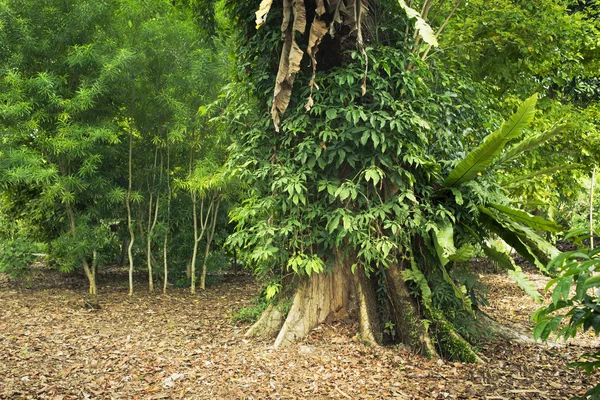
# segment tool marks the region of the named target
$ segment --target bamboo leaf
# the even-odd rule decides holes
[[[533,119],[535,114],[535,107],[537,100],[537,93],[525,101],[513,115],[504,123],[500,129],[487,136],[484,140],[482,144],[468,154],[450,173],[443,183],[444,187],[452,187],[473,179],[481,172],[491,164],[495,156],[502,150],[509,140],[517,138]]]

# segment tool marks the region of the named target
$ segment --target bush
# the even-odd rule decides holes
[[[39,246],[25,238],[21,236],[17,236],[16,238],[0,242],[0,272],[5,273],[13,277],[19,277],[29,275],[31,264],[39,257],[33,254],[39,251]]]
[[[257,321],[260,317],[269,304],[265,297],[261,295],[256,297],[251,300],[251,305],[240,309],[237,313],[232,316],[232,322],[253,323]]]
[[[583,236],[585,229],[580,229],[570,233],[565,239],[572,238],[577,246],[577,250],[562,253],[549,263],[548,270],[557,272],[557,276],[548,283],[546,290],[553,287],[552,298],[552,303],[537,310],[532,317],[536,324],[534,331],[534,339],[547,340],[554,331],[557,337],[566,340],[575,336],[580,331],[587,332],[591,327],[596,335],[600,334],[600,305],[599,301],[600,287],[600,276],[597,271],[600,271],[600,246],[593,249],[584,247],[584,240],[590,236]],[[600,349],[595,352],[582,356],[586,360],[569,364],[569,367],[579,368],[590,374],[600,368]],[[600,399],[600,383],[589,390],[581,397],[575,397],[572,399]],[[574,295],[571,294],[571,288],[575,289]],[[565,325],[564,320],[568,320]]]

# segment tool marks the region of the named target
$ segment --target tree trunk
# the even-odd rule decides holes
[[[88,279],[89,283],[89,293],[95,296],[97,293],[96,279],[95,274],[94,265],[96,257],[96,252],[94,249],[93,254],[93,263],[91,269],[85,257],[81,257],[82,264],[85,274]],[[76,226],[75,215],[72,206],[67,202],[66,209],[67,215],[69,219],[70,229],[71,235],[75,241],[77,236],[76,230]]]
[[[361,339],[365,342],[374,345],[382,343],[382,334],[380,328],[380,322],[376,307],[377,303],[375,287],[371,281],[367,277],[362,267],[358,267],[353,275],[356,294],[356,299],[358,303],[359,323]]]
[[[216,222],[220,205],[220,200],[217,196],[217,198],[213,200],[216,204],[212,212],[211,224],[208,228],[206,240],[205,253],[201,274],[201,280],[200,285],[201,289],[205,289],[206,274],[207,266],[207,260],[210,253],[211,244],[214,237],[215,230],[216,226]]]
[[[306,337],[312,329],[324,322],[329,323],[349,316],[358,319],[361,339],[373,345],[383,344],[383,329],[377,308],[376,284],[365,276],[364,270],[359,266],[353,275],[347,262],[338,263],[331,273],[321,273],[302,278],[293,296],[290,310],[286,317],[280,306],[270,305],[259,319],[247,332],[246,336],[276,337],[274,347],[284,346]],[[400,264],[395,264],[386,270],[385,284],[392,316],[396,343],[401,343],[411,350],[431,358],[438,358],[441,353],[449,359],[472,362],[481,362],[470,346],[456,331],[440,312],[421,312],[418,302],[413,298],[402,276]],[[424,319],[429,321],[429,330]]]
[[[134,243],[135,239],[135,235],[133,227],[132,219],[131,204],[132,182],[132,164],[133,142],[133,129],[130,125],[129,132],[129,142],[128,165],[128,188],[126,200],[127,217],[129,234],[130,234],[130,238],[128,246],[129,275],[129,295],[132,296],[133,294],[133,268],[134,270],[132,250]]]
[[[168,256],[167,252],[168,248],[168,240],[170,225],[171,198],[170,173],[170,152],[168,136],[166,140],[167,146],[167,150],[166,148],[167,156],[166,170],[167,188],[167,206],[166,227],[164,240],[163,245],[163,257],[164,275],[163,288],[163,292],[165,295],[167,291],[168,279]]]
[[[353,287],[348,271],[338,264],[330,274],[324,273],[314,274],[300,284],[294,296],[292,306],[280,331],[275,341],[274,347],[286,345],[304,337],[316,326],[326,321],[330,322],[345,317],[350,307],[351,294]]]
[[[595,187],[596,171],[596,166],[595,164],[592,173],[591,181],[590,196],[589,219],[590,241],[590,249],[594,249],[594,237],[595,233],[594,232],[593,213],[594,191]]]
[[[194,238],[192,256],[191,262],[190,264],[189,275],[191,279],[190,291],[193,295],[196,292],[195,287],[195,268],[197,253],[198,243],[199,241],[198,232],[197,209],[196,194],[192,192],[192,201],[193,223],[193,228]],[[202,201],[201,203],[200,215],[202,216]]]

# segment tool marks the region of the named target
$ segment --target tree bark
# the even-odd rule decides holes
[[[350,303],[352,286],[348,271],[338,264],[330,274],[325,273],[315,274],[303,280],[295,294],[291,308],[274,344],[275,348],[289,344],[306,336],[316,326],[326,321],[338,320],[346,316]]]

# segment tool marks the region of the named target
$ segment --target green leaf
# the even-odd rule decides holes
[[[457,205],[463,205],[464,203],[463,197],[461,192],[459,189],[452,187],[451,190],[455,197],[455,201]]]
[[[508,182],[503,182],[502,185],[507,188],[512,187],[517,187],[524,184],[529,183],[530,180],[537,177],[549,175],[552,175],[557,172],[578,169],[582,169],[584,166],[580,164],[574,164],[570,163],[559,166],[537,171],[528,174],[523,176],[513,178]]]
[[[484,140],[482,144],[468,154],[450,173],[443,183],[444,187],[452,187],[471,180],[488,167],[492,162],[495,156],[502,150],[509,140],[517,138],[533,119],[535,114],[535,105],[537,101],[537,93],[525,101],[513,115],[504,123],[500,129],[487,136]]]
[[[448,257],[450,261],[455,261],[459,262],[464,261],[468,261],[473,257],[475,253],[475,249],[474,246],[468,244],[464,244],[466,245],[461,246],[456,252]]]
[[[507,243],[514,248],[531,263],[544,272],[548,272],[546,266],[551,259],[561,254],[554,246],[527,227],[519,224],[511,219],[503,215],[481,206],[477,208],[481,211],[480,219],[482,223],[486,224]]]
[[[402,275],[405,282],[408,281],[414,281],[420,289],[422,297],[422,301],[425,307],[430,311],[432,310],[432,293],[430,288],[424,275],[418,268],[414,259],[411,254],[410,262],[411,260],[411,269],[402,271]]]
[[[524,211],[499,204],[494,203],[490,203],[489,206],[499,211],[508,216],[515,221],[525,224],[536,230],[542,230],[550,232],[560,232],[564,229],[554,221],[547,220],[539,216],[534,216]]]
[[[548,132],[528,137],[513,146],[504,153],[499,163],[503,163],[514,159],[518,155],[524,152],[534,148],[550,139],[568,129],[572,129],[574,125],[572,124],[565,124],[559,126]]]
[[[465,296],[464,292],[456,286],[456,284],[449,275],[445,267],[442,266],[441,269],[444,280],[453,288],[454,293],[455,297],[461,300],[464,310],[473,313],[472,303],[469,297]]]
[[[598,275],[587,279],[584,283],[584,287],[587,289],[593,287],[600,286],[600,275]]]
[[[552,303],[556,306],[561,299],[567,300],[569,295],[569,291],[572,283],[572,279],[569,275],[569,277],[562,279],[558,281],[556,286],[553,291],[552,298]]]
[[[542,297],[533,284],[529,280],[525,274],[522,271],[520,267],[515,267],[515,270],[508,270],[508,273],[516,284],[537,303],[542,303]]]
[[[536,325],[533,332],[534,340],[536,340],[536,341],[540,339],[546,327],[550,322],[552,320],[544,320]]]
[[[413,9],[406,4],[404,0],[398,0],[400,5],[406,13],[409,19],[416,19],[415,24],[415,29],[421,37],[424,42],[432,46],[437,47],[438,45],[437,38],[433,30],[421,16],[419,12]]]
[[[380,179],[380,174],[377,167],[372,167],[365,170],[365,178],[367,182],[371,180],[373,181],[373,185],[375,186],[379,183]]]
[[[434,243],[438,257],[443,268],[449,261],[449,255],[455,253],[456,249],[454,245],[453,228],[451,224],[446,224],[439,227],[438,232],[433,231],[432,236],[433,234]]]

